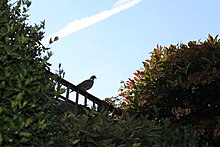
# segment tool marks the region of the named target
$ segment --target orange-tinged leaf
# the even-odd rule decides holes
[[[138,77],[139,75],[140,74],[136,72],[132,74],[134,74],[134,75]]]
[[[129,103],[130,103],[130,100],[129,99],[125,99],[126,102]]]
[[[125,94],[124,93],[120,93],[119,96],[125,96]]]
[[[133,82],[130,82],[128,87],[131,88],[133,87]]]

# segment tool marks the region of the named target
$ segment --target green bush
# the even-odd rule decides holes
[[[87,112],[87,114],[79,115],[77,116],[73,114],[66,114],[64,121],[67,122],[72,122],[68,124],[68,125],[72,132],[69,136],[73,136],[74,139],[70,140],[69,143],[82,146],[108,146],[106,147],[113,146],[117,146],[126,147],[133,146],[131,147],[146,146],[150,146],[173,147],[177,146],[182,147],[190,146],[194,147],[198,146],[198,142],[199,138],[194,131],[191,130],[190,127],[181,127],[178,129],[170,130],[169,126],[171,122],[169,119],[162,119],[159,125],[156,120],[149,120],[148,116],[138,116],[140,117],[132,116],[122,117],[120,116],[116,118],[112,118],[98,112]]]
[[[53,122],[54,120],[55,109],[57,104],[53,98],[61,92],[55,90],[56,82],[53,81],[51,76],[47,74],[46,70],[49,70],[49,65],[48,60],[52,53],[47,52],[48,48],[43,47],[40,42],[43,37],[43,32],[40,31],[44,26],[43,22],[39,25],[29,25],[25,22],[27,18],[26,12],[30,4],[30,1],[19,1],[13,5],[8,4],[8,0],[0,0],[0,57],[0,127],[0,144],[10,146],[30,145],[30,144],[34,145],[45,144],[50,140],[52,136],[56,136],[57,134],[53,127],[55,123]],[[42,53],[48,53],[44,57]]]
[[[190,41],[188,45],[182,44],[176,46],[172,45],[168,48],[159,46],[155,48],[150,60],[143,61],[144,68],[134,73],[135,77],[124,83],[124,88],[121,89],[121,95],[126,102],[126,105],[122,105],[123,108],[129,108],[128,110],[135,113],[138,112],[145,115],[150,115],[151,119],[172,118],[172,127],[192,125],[192,127],[202,137],[201,142],[208,142],[211,144],[219,143],[220,137],[219,131],[220,122],[219,118],[220,110],[220,90],[220,40],[217,35],[215,38],[209,35],[207,40],[203,42]],[[155,105],[158,110],[156,114],[151,112],[155,109]]]

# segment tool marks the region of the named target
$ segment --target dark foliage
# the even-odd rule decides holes
[[[124,83],[124,87],[121,94],[120,94],[127,103],[121,107],[128,110],[132,113],[140,113],[144,115],[150,115],[150,118],[159,120],[167,117],[171,118],[172,122],[171,128],[177,128],[180,126],[184,126],[191,125],[194,130],[201,136],[201,144],[208,142],[211,144],[218,144],[220,139],[220,121],[219,117],[220,111],[220,54],[220,40],[217,35],[214,39],[210,34],[207,40],[203,42],[190,41],[188,45],[182,44],[176,46],[172,45],[168,48],[159,46],[153,52],[150,60],[143,61],[144,68],[134,73],[135,77]],[[158,110],[156,114],[150,113],[156,109]]]
[[[48,60],[52,53],[47,52],[48,48],[43,47],[40,42],[43,37],[43,32],[40,31],[44,26],[43,22],[39,25],[28,25],[25,21],[27,18],[26,12],[30,4],[30,1],[19,1],[13,5],[8,4],[8,0],[1,0],[0,3],[0,63],[0,124],[0,144],[10,146],[22,146],[31,144],[36,145],[50,143],[50,139],[59,134],[54,129],[55,122],[52,122],[57,119],[54,117],[56,112],[54,111],[57,104],[54,98],[57,95],[61,93],[55,89],[56,82],[52,81],[53,77],[47,75],[46,70],[49,70],[49,65]],[[44,57],[42,53],[48,53]]]

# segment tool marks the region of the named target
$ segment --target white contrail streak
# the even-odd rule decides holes
[[[117,6],[123,5],[127,3],[134,1],[132,0],[118,0],[114,5],[114,7],[119,7]]]
[[[63,28],[51,35],[49,37],[42,40],[42,44],[46,45],[50,44],[49,43],[50,38],[52,38],[52,41],[57,35],[59,39],[63,38],[71,34],[83,29],[92,25],[108,18],[115,14],[116,14],[122,11],[130,8],[141,2],[143,0],[130,0],[130,1],[124,4],[123,3],[120,5],[113,8],[109,10],[106,10],[94,15],[77,20],[74,21],[68,24]],[[121,0],[117,1],[120,2]],[[117,5],[117,2],[116,3]]]

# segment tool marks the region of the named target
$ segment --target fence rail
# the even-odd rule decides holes
[[[92,103],[93,104],[92,107],[95,107],[97,104],[97,111],[101,112],[104,111],[113,111],[114,109],[115,108],[111,105],[110,105],[105,101],[101,100],[93,95],[84,90],[81,89],[76,86],[68,81],[62,78],[60,78],[58,79],[59,83],[59,86],[62,86],[66,88],[66,95],[64,96],[61,95],[58,97],[64,101],[65,101],[64,107],[69,107],[70,105],[74,105],[74,108],[77,113],[81,107],[82,109],[82,105],[85,108],[87,108],[88,101],[89,99]],[[70,93],[74,91],[76,93],[75,97],[75,101],[70,100]],[[83,105],[79,104],[80,95],[84,97],[84,103]],[[49,71],[48,72],[48,73],[54,76],[55,74]]]

